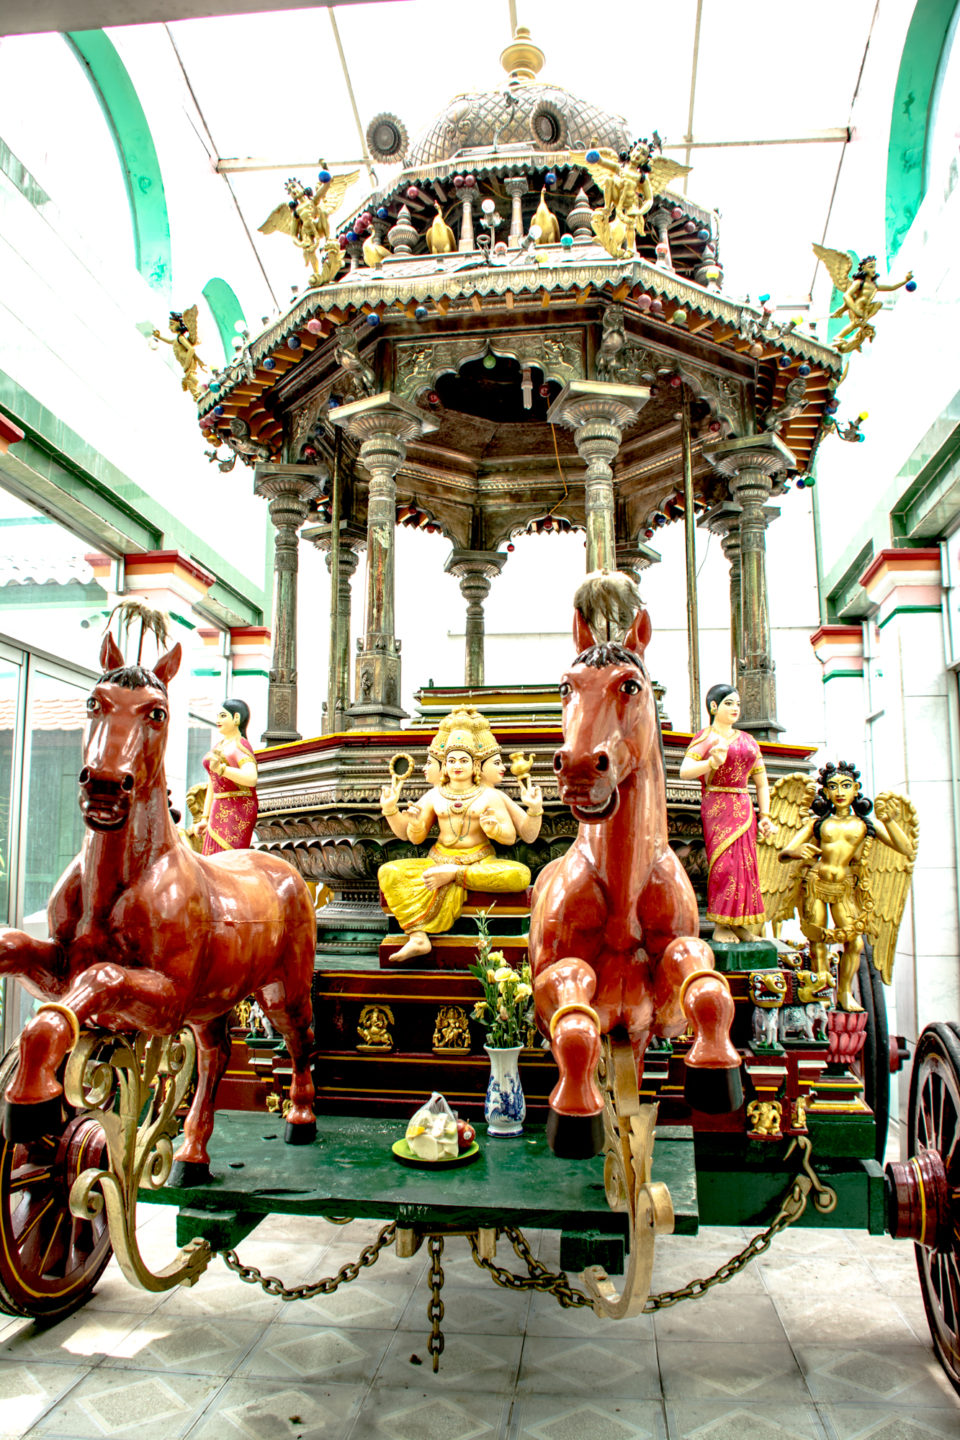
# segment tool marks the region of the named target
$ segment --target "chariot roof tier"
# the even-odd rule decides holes
[[[405,440],[405,455],[396,476],[398,522],[441,530],[457,548],[488,552],[523,530],[585,528],[584,461],[570,417],[570,389],[597,383],[638,390],[614,464],[618,544],[643,544],[658,527],[682,516],[681,400],[687,405],[693,439],[694,493],[698,513],[724,503],[726,480],[707,457],[712,445],[761,433],[784,446],[774,488],[808,472],[841,376],[842,358],[796,323],[781,324],[770,306],[724,295],[717,214],[681,194],[687,168],[666,157],[660,137],[633,138],[625,120],[537,77],[544,57],[520,30],[502,58],[508,76],[497,88],[455,97],[411,145],[401,119],[378,114],[366,133],[376,163],[402,165],[391,180],[335,225],[332,208],[353,179],[320,167],[314,187],[288,182],[288,197],[261,228],[288,231],[308,264],[307,282],[280,317],[247,341],[199,399],[203,435],[247,463],[330,463],[338,428],[351,484],[343,518],[365,526],[368,484],[355,426],[337,425],[336,410],[375,395],[392,395],[423,418]],[[321,522],[329,519],[329,494],[311,502]]]

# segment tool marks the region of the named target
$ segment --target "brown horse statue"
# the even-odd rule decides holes
[[[208,1142],[212,1133],[216,1090],[230,1057],[229,1016],[236,1003],[252,993],[286,1042],[293,1068],[285,1139],[290,1143],[308,1143],[315,1138],[311,988],[315,945],[315,915],[305,882],[286,862],[268,854],[243,849],[203,858],[182,844],[169,810],[164,765],[169,709],[166,686],[181,664],[179,643],[160,657],[152,670],[124,664],[120,649],[108,634],[99,652],[103,673],[88,698],[79,803],[87,830],[81,851],[58,883],[48,904],[49,940],[39,940],[13,929],[0,930],[0,975],[14,977],[45,1002],[21,1032],[19,1066],[5,1093],[4,1131],[9,1140],[24,1142],[62,1128],[60,1066],[84,1026],[165,1036],[189,1024],[197,1039],[199,1077],[170,1182],[193,1185],[209,1177]]]
[[[652,632],[648,612],[641,606],[635,614],[623,645],[602,640],[578,607],[574,615],[574,640],[579,654],[561,682],[564,743],[554,758],[560,796],[580,823],[577,837],[566,855],[544,867],[535,884],[529,945],[538,1025],[548,1038],[561,1075],[549,1100],[548,1137],[556,1153],[579,1158],[601,1149],[603,1101],[595,1078],[603,1036],[626,1032],[640,1073],[650,1037],[676,1037],[691,1023],[696,1038],[686,1058],[685,1098],[696,1108],[717,1112],[739,1108],[742,1098],[738,1055],[728,1037],[735,1007],[724,977],[715,973],[713,952],[698,936],[698,911],[692,885],[668,842],[664,764],[655,696],[642,658]],[[617,575],[603,580],[623,583],[640,602],[632,583]]]

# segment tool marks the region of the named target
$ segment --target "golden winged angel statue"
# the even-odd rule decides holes
[[[629,258],[635,254],[637,234],[642,233],[644,220],[658,194],[674,179],[688,174],[691,168],[657,154],[657,144],[640,139],[623,158],[608,147],[595,152],[570,152],[569,162],[586,168],[603,193],[603,205],[592,213],[592,227],[600,242],[614,259]],[[600,157],[595,161],[588,160],[587,156],[594,153]]]
[[[914,276],[910,270],[901,282],[886,285],[878,283],[876,256],[863,257],[854,270],[851,254],[812,244],[813,252],[824,265],[835,287],[843,296],[842,304],[829,318],[836,319],[846,316],[850,323],[836,335],[832,343],[841,354],[861,350],[865,342],[872,342],[876,333],[872,320],[882,308],[882,302],[876,298],[878,292],[892,292],[908,284]]]
[[[278,205],[259,228],[259,233],[266,234],[281,232],[290,236],[303,254],[305,263],[312,272],[309,283],[312,287],[322,285],[335,276],[344,263],[343,252],[331,233],[330,220],[340,206],[347,191],[359,177],[359,170],[322,181],[314,188],[304,186],[293,177],[284,184],[289,200]],[[324,250],[322,268],[319,257],[321,244]]]
[[[829,974],[828,945],[841,945],[838,963],[837,1004],[842,1011],[861,1010],[850,989],[858,969],[865,934],[873,941],[873,963],[887,985],[891,983],[897,937],[917,853],[918,823],[916,808],[907,796],[892,792],[881,792],[873,805],[862,793],[858,768],[843,761],[822,767],[818,782],[799,772],[780,778],[771,789],[770,815],[777,827],[775,833],[758,845],[759,871],[767,918],[774,926],[798,912],[801,930],[810,943],[812,965],[819,974]],[[876,819],[867,819],[872,808]]]
[[[165,337],[157,328],[152,332],[154,339],[172,346],[174,356],[184,372],[181,383],[182,389],[190,394],[195,401],[199,400],[203,387],[198,375],[198,371],[206,371],[207,367],[196,352],[198,305],[193,305],[183,312],[171,311],[168,324],[172,338]]]

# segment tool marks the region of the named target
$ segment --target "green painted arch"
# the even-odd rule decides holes
[[[934,92],[945,42],[957,7],[957,0],[917,0],[904,44],[893,100],[887,162],[885,236],[888,265],[894,259],[915,218],[925,193],[925,158],[930,105]]]
[[[215,319],[220,335],[226,361],[232,360],[235,354],[233,341],[237,334],[237,323],[242,322],[246,326],[245,316],[241,305],[232,287],[220,277],[212,277],[203,288],[202,293]]]
[[[113,44],[102,30],[64,32],[64,38],[84,68],[108,124],[118,153],[130,207],[137,268],[148,284],[168,298],[172,287],[172,263],[169,218],[159,161],[148,122],[131,78]]]

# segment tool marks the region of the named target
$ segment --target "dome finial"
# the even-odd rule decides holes
[[[511,79],[528,82],[533,82],[545,63],[544,53],[530,40],[530,31],[527,27],[517,25],[513,42],[505,48],[500,57],[501,63]]]

